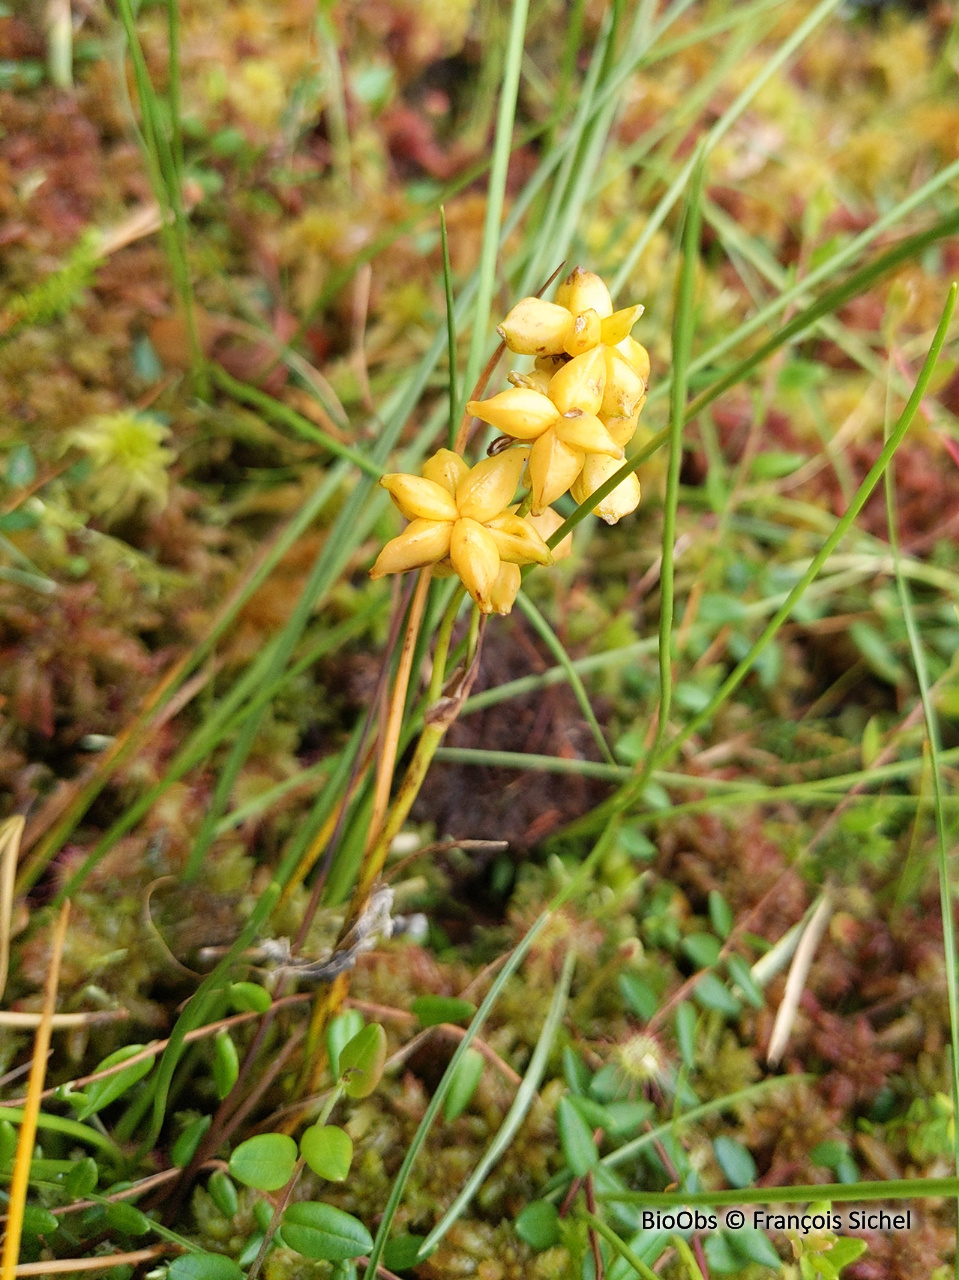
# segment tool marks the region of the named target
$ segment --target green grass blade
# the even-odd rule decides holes
[[[702,151],[695,159],[685,208],[682,263],[678,285],[672,337],[672,370],[669,436],[669,459],[664,507],[660,583],[659,668],[660,680],[660,701],[655,739],[644,773],[643,788],[653,760],[658,754],[668,729],[672,692],[672,632],[674,616],[674,554],[680,475],[683,459],[683,436],[686,419],[687,375],[695,326],[695,288],[700,259],[701,202],[705,157]]]
[[[944,954],[951,1037],[951,1083],[954,1108],[959,1106],[959,991],[949,841],[946,824],[941,735],[930,684],[926,655],[917,623],[909,584],[902,570],[895,487],[895,462],[893,458],[885,476],[885,492],[889,540],[896,567],[896,582],[922,707],[930,760],[933,791]],[[959,1126],[953,1125],[953,1164],[959,1175]],[[959,1248],[959,1225],[957,1225],[957,1252]],[[959,1276],[959,1251],[956,1265]]]
[[[564,646],[548,622],[525,593],[521,591],[517,597],[517,602],[537,633],[543,640],[567,675],[568,680],[597,745],[608,765],[615,765],[615,760],[589,701],[585,688]]]
[[[711,365],[753,333],[764,327],[768,321],[820,284],[831,279],[858,259],[862,253],[876,238],[890,230],[916,209],[926,203],[939,191],[955,181],[959,174],[959,160],[930,179],[915,191],[894,206],[848,243],[840,247],[821,264],[778,294],[772,301],[744,322],[732,333],[702,352],[692,366],[693,373]],[[906,259],[920,254],[926,246],[936,239],[956,233],[956,215],[948,215],[931,228],[901,242],[891,252],[904,249],[906,253],[890,263],[889,270]],[[943,228],[930,239],[926,239],[938,225]]]
[[[457,341],[455,311],[445,207],[440,205],[440,220],[446,305],[449,381],[448,391],[449,409],[448,448],[454,449],[459,424],[457,414],[459,399],[457,391],[456,365],[457,359]]]
[[[483,243],[478,270],[474,325],[464,378],[463,403],[475,384],[484,362],[496,276],[505,188],[511,149],[528,13],[528,0],[513,0],[508,35],[488,191]]]
[[[616,1253],[626,1261],[643,1280],[659,1280],[657,1274],[598,1216],[584,1209],[581,1214],[582,1218],[601,1236],[609,1243]]]
[[[801,334],[824,316],[829,314],[868,289],[884,275],[920,254],[931,244],[959,231],[959,211],[937,221],[932,227],[908,237],[820,297],[817,301],[805,308],[748,357],[744,359],[693,400],[688,411],[690,419],[724,392],[745,379],[750,373],[784,345]]]
[[[348,461],[365,474],[377,479],[383,474],[383,468],[362,452],[340,442],[292,408],[257,388],[233,378],[228,372],[219,365],[211,366],[211,374],[215,383],[237,400],[261,411],[265,417],[290,430],[302,438],[320,446],[335,456]]]
[[[842,1183],[807,1184],[783,1187],[766,1186],[702,1192],[678,1192],[614,1191],[597,1193],[597,1198],[610,1202],[632,1203],[659,1207],[676,1206],[701,1206],[800,1204],[824,1201],[839,1203],[871,1202],[881,1200],[905,1200],[935,1197],[955,1197],[959,1192],[959,1177],[941,1177]]]
[[[519,967],[533,943],[550,918],[550,912],[546,911],[537,918],[497,975],[459,1044],[426,1110],[394,1179],[369,1258],[363,1280],[373,1280],[414,1163],[438,1114],[452,1081],[454,1072],[473,1040],[482,1028],[507,982]]]
[[[489,750],[478,748],[439,747],[436,752],[435,760],[491,768],[511,768],[519,770],[538,771],[568,776],[591,777],[614,782],[624,780],[632,774],[628,767],[615,764],[528,753]]]
[[[534,1100],[566,1008],[576,959],[575,953],[571,950],[567,955],[535,1048],[509,1111],[489,1147],[472,1171],[466,1183],[442,1218],[429,1233],[420,1248],[420,1256],[424,1255],[439,1243],[470,1203],[491,1169],[509,1145],[526,1116]]]
[[[739,94],[713,126],[701,144],[704,156],[708,154],[736,122],[763,87],[797,51],[813,31],[838,7],[842,0],[823,0],[818,4]],[[616,297],[631,274],[636,264],[684,190],[698,158],[695,153],[683,167],[651,215],[647,224],[622,263],[611,286],[611,293]]]
[[[704,725],[739,685],[817,575],[856,518],[884,473],[892,457],[904,438],[927,389],[944,343],[955,305],[957,290],[955,283],[951,288],[928,354],[916,381],[912,394],[875,463],[861,484],[853,500],[801,578],[791,590],[760,636],[703,710],[697,714],[659,756],[657,763],[673,755],[681,744]]]

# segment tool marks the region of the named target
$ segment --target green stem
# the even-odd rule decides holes
[[[581,1210],[578,1216],[582,1216],[597,1233],[604,1238],[620,1256],[632,1267],[643,1280],[660,1280],[655,1272],[601,1219],[596,1215],[586,1210]]]
[[[496,268],[506,184],[523,55],[529,0],[513,0],[502,85],[500,95],[493,157],[488,188],[483,243],[479,267],[473,331],[463,384],[467,391],[474,386],[483,364],[483,355],[486,345],[496,274]],[[462,415],[461,408],[454,417],[458,422]]]
[[[445,288],[448,352],[448,387],[449,409],[448,441],[450,450],[454,448],[458,430],[458,399],[456,369],[457,342],[455,312],[445,206],[441,205],[439,209]]]

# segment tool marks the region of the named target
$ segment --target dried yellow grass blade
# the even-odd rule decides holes
[[[9,952],[11,935],[15,877],[22,835],[25,827],[25,820],[22,815],[16,815],[0,823],[0,998],[4,991],[9,969]]]
[[[7,1225],[0,1268],[0,1280],[13,1280],[20,1270],[17,1266],[31,1162],[35,1141],[58,987],[61,960],[70,913],[70,899],[62,904],[54,930],[49,967],[45,984],[42,1020],[35,1037],[34,1050],[10,1186]]]

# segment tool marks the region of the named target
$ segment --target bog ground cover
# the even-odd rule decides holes
[[[614,2],[304,3],[93,3],[0,6],[0,627],[0,771],[0,1163],[5,1227],[0,1277],[72,1274],[202,1280],[373,1277],[945,1277],[956,1270],[957,997],[953,894],[959,704],[959,422],[955,305],[958,40],[952,6]]]

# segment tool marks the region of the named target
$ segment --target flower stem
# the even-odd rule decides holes
[[[464,592],[460,587],[451,599],[438,629],[424,726],[412,759],[392,804],[378,828],[371,822],[371,836],[353,895],[340,935],[341,941],[359,917],[383,869],[391,844],[408,817],[438,747],[468,696],[477,668],[474,658],[451,696],[442,692],[453,627]],[[323,1040],[326,1027],[341,1007],[349,987],[348,971],[320,990],[314,1007],[306,1042],[303,1095],[307,1095],[318,1090],[326,1065]],[[414,598],[403,650],[412,652],[419,623],[416,598]],[[397,719],[397,736],[401,723],[405,689]],[[397,688],[404,663],[401,655],[400,672],[397,677]],[[473,651],[478,653],[478,639]]]
[[[412,602],[392,694],[387,722],[381,739],[374,790],[374,801],[367,843],[367,854],[375,846],[384,823],[398,750],[413,658],[432,575],[432,566],[421,571]],[[349,917],[344,926],[345,932],[356,920]]]

